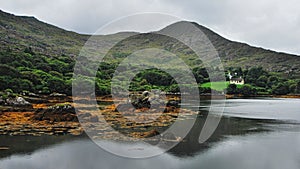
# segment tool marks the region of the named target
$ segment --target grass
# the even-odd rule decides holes
[[[228,81],[224,82],[225,81],[221,81],[219,82],[209,82],[201,84],[201,87],[205,87],[213,89],[213,90],[222,91],[227,88],[227,87],[229,84],[229,82]]]
[[[217,82],[209,82],[201,84],[201,87],[205,87],[210,88],[217,91],[222,91],[228,87],[230,83],[228,82],[230,81],[223,82],[225,81],[221,81]],[[237,85],[237,88],[240,88],[244,85]]]

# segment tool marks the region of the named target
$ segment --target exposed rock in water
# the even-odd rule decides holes
[[[167,132],[169,133],[162,134],[162,139],[167,140],[177,140],[178,139],[173,133]]]
[[[49,107],[45,109],[37,109],[33,118],[34,118],[34,120],[42,121],[43,120],[47,120],[51,122],[55,122],[70,121],[77,122],[78,120],[76,114],[75,108],[70,104],[69,103],[65,103],[63,104],[59,104],[52,106]]]
[[[164,106],[165,104],[165,95],[158,90],[152,90],[151,92],[149,91],[145,91],[140,95],[136,95],[132,94],[130,95],[130,99],[129,101],[134,107],[138,109],[145,108],[151,108],[149,107],[154,106],[158,107],[159,105]]]

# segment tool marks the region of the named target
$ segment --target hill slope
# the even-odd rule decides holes
[[[226,68],[230,66],[235,67],[249,68],[255,66],[260,66],[264,67],[267,71],[281,72],[285,74],[298,74],[299,76],[300,70],[300,58],[299,56],[267,50],[261,48],[249,46],[248,44],[231,41],[222,37],[209,29],[200,25],[196,23],[192,22],[198,28],[204,33],[214,46],[218,52],[221,59]],[[163,29],[173,29],[179,24],[177,23],[169,26]]]
[[[67,31],[40,21],[33,17],[29,17],[17,16],[0,11],[0,81],[1,85],[0,90],[11,88],[19,91],[23,90],[36,91],[47,93],[56,91],[70,93],[72,73],[75,62],[75,56],[77,56],[81,48],[89,38],[89,35],[83,35],[73,32]],[[269,71],[278,72],[289,77],[299,77],[300,73],[300,57],[298,56],[280,53],[249,46],[249,45],[228,40],[208,29],[195,23],[194,24],[205,33],[217,50],[225,67],[237,67],[248,68],[256,66],[261,66]],[[143,46],[154,47],[160,47],[185,57],[194,67],[201,66],[201,61],[195,59],[194,55],[187,47],[168,38],[149,33],[148,34],[125,33],[127,32],[110,35],[99,35],[100,38],[113,39],[118,39],[129,34],[133,36],[119,43],[110,53],[108,57],[115,60],[121,59]],[[176,27],[176,23],[162,29],[164,30]]]

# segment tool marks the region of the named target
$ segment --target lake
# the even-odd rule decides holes
[[[86,136],[44,136],[40,137],[26,136],[0,136],[0,169],[7,169],[84,169],[132,169],[136,168],[141,169],[154,169],[158,168],[173,169],[191,169],[195,168],[214,169],[269,169],[280,169],[284,168],[291,169],[300,169],[300,99],[279,99],[230,99],[226,101],[226,105],[222,119],[217,129],[211,138],[206,142],[202,144],[198,143],[199,132],[205,120],[205,115],[200,115],[197,119],[195,124],[190,132],[183,141],[166,153],[155,157],[143,159],[132,159],[117,156],[103,150],[94,143]],[[138,145],[121,143],[120,142],[104,141],[109,145],[130,150],[138,148]],[[209,101],[202,101],[200,111],[205,112],[209,105]]]

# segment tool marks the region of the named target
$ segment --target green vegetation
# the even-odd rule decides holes
[[[272,94],[279,95],[294,94],[298,94],[300,93],[299,88],[299,84],[300,80],[298,79],[288,79],[284,78],[277,73],[272,72],[268,72],[261,67],[253,67],[247,70],[243,70],[240,68],[229,68],[228,71],[233,71],[238,69],[239,71],[238,76],[243,77],[245,80],[245,85],[239,86],[241,85],[230,84],[227,88],[227,93],[230,94],[240,94],[248,96],[253,95],[268,95]]]
[[[202,84],[201,83],[201,87],[203,87],[210,88],[217,91],[222,91],[228,87],[229,83],[228,81],[224,82],[209,82]]]
[[[0,85],[0,90],[4,90],[9,88],[16,92],[20,92],[25,90],[37,93],[45,93],[60,92],[68,94],[72,93],[71,92],[71,82],[74,61],[69,58],[65,56],[50,59],[42,55],[35,54],[33,55],[28,53],[0,51],[0,70],[1,74],[0,79],[1,87]],[[20,62],[16,61],[20,60]]]

